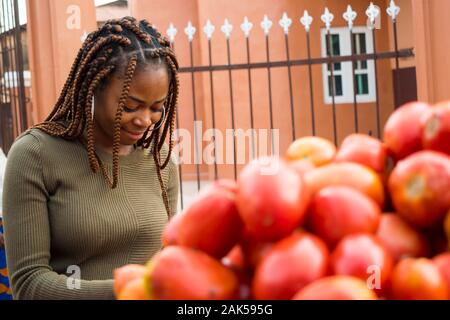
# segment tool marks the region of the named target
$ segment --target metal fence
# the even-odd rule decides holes
[[[246,63],[235,64],[231,63],[230,44],[230,35],[233,29],[227,18],[220,28],[225,38],[227,51],[227,63],[220,65],[212,65],[211,37],[216,27],[208,20],[203,29],[208,45],[208,65],[194,66],[193,40],[196,35],[196,28],[189,22],[184,32],[189,42],[190,65],[180,67],[180,73],[191,75],[192,105],[193,118],[196,122],[198,112],[195,98],[196,84],[194,75],[198,73],[208,73],[211,95],[210,103],[213,129],[216,125],[213,72],[228,71],[231,114],[231,128],[234,132],[236,125],[236,114],[234,108],[236,98],[233,94],[233,87],[237,85],[233,80],[232,71],[241,70],[247,70],[248,76],[249,97],[245,97],[249,105],[251,128],[255,128],[254,109],[252,98],[253,81],[250,70],[263,69],[267,70],[267,74],[269,105],[270,129],[274,129],[271,73],[274,68],[287,68],[289,88],[289,109],[291,120],[289,124],[293,141],[297,136],[295,122],[296,115],[294,109],[292,67],[307,67],[310,96],[309,106],[311,115],[312,135],[316,135],[315,104],[318,98],[314,96],[312,67],[316,65],[326,65],[330,74],[328,83],[330,92],[333,124],[333,139],[337,144],[336,101],[336,91],[342,88],[337,88],[334,75],[339,64],[345,62],[351,62],[351,70],[353,85],[353,119],[355,131],[359,132],[358,113],[358,101],[357,74],[356,69],[359,63],[373,61],[375,78],[376,136],[381,137],[382,125],[380,117],[379,78],[377,64],[378,60],[395,59],[394,80],[393,78],[395,96],[399,95],[400,91],[399,68],[399,58],[414,57],[413,48],[399,49],[397,29],[397,17],[401,10],[392,0],[386,11],[392,24],[394,36],[394,51],[377,51],[376,34],[377,30],[376,25],[382,11],[371,3],[365,13],[368,20],[367,29],[372,35],[371,52],[358,52],[355,47],[355,39],[356,33],[353,25],[357,14],[350,5],[342,16],[348,23],[345,31],[350,35],[351,42],[350,54],[341,55],[333,51],[332,23],[335,17],[326,7],[321,19],[326,34],[326,54],[315,58],[311,54],[311,40],[310,30],[314,19],[305,10],[303,16],[299,20],[304,28],[307,53],[307,59],[293,59],[290,55],[290,39],[289,30],[293,23],[286,13],[282,16],[278,26],[283,27],[286,59],[279,61],[271,61],[269,41],[270,31],[274,24],[266,15],[260,24],[265,33],[265,40],[266,62],[250,62],[250,54],[249,37],[253,25],[246,16],[241,26],[242,35],[246,41],[245,49],[247,58]],[[175,50],[182,40],[175,41],[177,30],[171,22],[167,35]],[[185,201],[183,197],[187,193],[182,188],[188,186],[188,182],[183,180],[183,164],[179,164],[179,169],[181,185],[181,209]],[[196,184],[197,192],[201,187],[200,164],[196,164]],[[233,144],[234,162],[234,178],[238,173],[236,158],[236,147],[235,140]],[[201,142],[194,133],[194,146],[196,154]],[[218,179],[218,164],[214,161],[214,178]],[[189,90],[185,86],[182,90]],[[178,128],[181,123],[177,122]]]
[[[0,145],[6,154],[7,153],[15,137],[21,132],[27,128],[27,114],[25,90],[24,67],[24,63],[22,43],[22,33],[24,28],[20,26],[19,17],[18,0],[0,0],[0,6],[1,10],[0,19]]]
[[[295,108],[294,90],[298,87],[293,76],[293,68],[304,68],[307,73],[306,82],[301,86],[308,86],[309,92],[308,106],[310,115],[311,135],[317,135],[315,107],[320,103],[314,89],[313,66],[325,66],[328,86],[332,116],[333,142],[338,143],[336,108],[338,95],[342,89],[336,80],[342,64],[346,62],[351,64],[353,119],[355,133],[359,132],[358,111],[359,80],[358,69],[362,63],[373,63],[374,70],[376,122],[376,136],[380,137],[382,124],[380,114],[379,72],[377,66],[377,61],[395,59],[394,80],[395,97],[400,96],[399,59],[415,56],[412,48],[400,49],[398,44],[397,17],[401,9],[392,0],[386,11],[393,29],[394,51],[378,51],[375,35],[378,31],[376,25],[382,13],[381,9],[371,4],[364,13],[359,14],[368,18],[367,34],[371,34],[370,50],[361,50],[356,39],[359,33],[355,31],[354,22],[358,14],[349,6],[342,15],[348,24],[344,31],[350,38],[350,51],[344,54],[335,50],[333,26],[334,16],[326,7],[321,17],[312,18],[305,9],[303,16],[296,19],[304,30],[304,39],[292,38],[290,31],[295,22],[285,13],[278,22],[284,33],[285,60],[272,60],[270,42],[271,31],[276,25],[266,15],[259,25],[264,32],[264,38],[259,39],[265,46],[265,61],[251,61],[250,46],[250,35],[254,25],[246,17],[240,27],[241,36],[245,38],[245,45],[242,49],[247,61],[243,63],[232,63],[230,36],[233,31],[233,27],[226,18],[220,29],[226,43],[226,64],[213,64],[212,36],[216,27],[208,20],[202,30],[207,41],[207,65],[194,65],[194,38],[199,36],[196,29],[190,22],[184,29],[186,40],[175,40],[178,31],[172,23],[167,31],[167,35],[176,51],[182,41],[188,41],[189,63],[180,67],[180,74],[190,77],[191,87],[185,86],[182,90],[192,90],[192,111],[194,123],[199,119],[199,112],[195,97],[197,91],[204,89],[196,85],[195,75],[202,74],[208,75],[211,98],[209,105],[211,114],[211,125],[214,129],[218,121],[214,91],[224,89],[214,84],[213,73],[226,72],[228,77],[227,86],[230,93],[229,101],[232,132],[239,128],[236,124],[241,114],[235,110],[235,102],[245,100],[249,109],[250,129],[258,127],[255,111],[257,107],[253,98],[255,90],[255,81],[261,81],[252,77],[252,71],[264,69],[267,73],[269,130],[274,130],[273,75],[274,70],[287,69],[288,94],[288,108],[282,111],[290,114],[289,129],[291,141],[299,136],[296,120],[300,115]],[[18,0],[0,0],[1,11],[0,18],[0,47],[1,51],[0,70],[0,139],[1,147],[7,152],[15,137],[27,127],[27,101],[25,87],[23,50],[21,40],[22,29],[19,23],[18,10]],[[186,197],[195,196],[202,186],[201,164],[195,163],[195,179],[188,181],[182,177],[186,164],[179,164],[180,194],[181,209],[190,201]],[[325,52],[320,56],[312,56],[311,47],[312,41],[322,41],[322,39],[311,39],[311,26],[321,27],[325,34]],[[306,58],[298,59],[290,55],[290,47],[293,41],[302,41],[306,49]],[[234,71],[245,71],[249,79],[247,83],[236,83],[233,79]],[[233,155],[233,178],[238,176],[238,165],[236,159],[236,143],[234,135],[232,149]],[[245,97],[238,96],[233,90],[238,86],[248,86],[249,95]],[[219,165],[214,159],[212,179],[220,178]],[[201,141],[194,129],[194,151],[197,155]],[[177,118],[177,129],[187,126]],[[272,135],[271,147],[275,144]],[[252,135],[252,148],[255,143]],[[217,141],[213,135],[212,142]]]

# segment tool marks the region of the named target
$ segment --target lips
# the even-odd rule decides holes
[[[128,136],[135,140],[139,140],[143,136],[145,132],[135,131],[130,131],[124,128],[121,128]]]

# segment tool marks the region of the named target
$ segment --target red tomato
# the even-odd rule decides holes
[[[450,250],[450,209],[449,212],[447,214],[444,224],[444,226],[447,238],[448,243],[448,247]]]
[[[241,236],[243,228],[243,223],[238,212],[236,205],[236,195],[233,191],[233,185],[226,181],[219,180],[201,192],[200,196],[187,208],[181,213],[175,216],[168,224],[163,235],[163,242],[165,246],[172,245],[179,245],[189,247],[203,251],[217,258],[223,257],[230,251],[233,246],[237,244]]]
[[[148,294],[146,290],[146,285],[144,277],[139,277],[141,278],[136,278],[127,283],[117,296],[117,300],[150,300],[150,296]]]
[[[253,270],[255,269],[270,250],[274,244],[274,242],[257,240],[251,237],[248,232],[244,231],[244,235],[240,243],[241,245],[244,256],[246,266]]]
[[[313,198],[308,213],[308,225],[314,233],[323,239],[330,247],[334,247],[337,242],[347,235],[360,232],[375,233],[379,224],[381,213],[380,209],[376,202],[362,193],[354,189],[344,186],[331,186],[320,190]]]
[[[396,263],[403,258],[410,257],[424,257],[429,255],[430,251],[428,240],[421,232],[410,225],[397,215],[395,214],[383,214],[376,235],[378,239],[391,255]]]
[[[317,237],[311,234],[303,233],[295,233],[290,236],[276,243],[267,255],[261,262],[256,269],[252,285],[254,298],[266,300],[273,299],[281,300],[290,299],[302,288],[313,281],[325,276],[328,271],[329,257],[329,253],[325,243]]]
[[[169,246],[158,253],[153,257],[147,265],[148,271],[146,275],[146,286],[148,294],[152,300],[221,300],[236,299],[239,295],[239,282],[235,274],[231,270],[224,266],[219,262],[203,252],[186,247],[176,246]]]
[[[440,254],[432,259],[435,264],[438,268],[444,277],[447,284],[447,286],[450,295],[450,252]]]
[[[310,160],[315,166],[319,166],[330,163],[333,159],[336,153],[336,149],[335,145],[331,142],[323,138],[317,137],[304,137],[298,139],[291,144],[288,149],[286,155],[288,160],[292,161],[299,160]]]
[[[436,105],[427,112],[422,118],[422,131],[423,129],[422,141],[424,148],[442,152],[450,156],[450,101],[446,101]]]
[[[136,264],[130,264],[119,268],[115,269],[113,273],[114,279],[114,288],[113,286],[115,296],[118,297],[124,288],[132,281],[138,278],[143,278],[147,270],[145,266]]]
[[[430,244],[430,257],[438,255],[445,252],[449,250],[447,239],[442,221],[430,228],[423,229],[422,232],[425,236]]]
[[[432,151],[420,151],[399,162],[389,178],[388,184],[392,199],[397,212],[407,221],[419,227],[428,227],[433,225],[442,220],[447,211],[450,206],[450,158],[444,154]]]
[[[390,298],[400,300],[443,300],[448,299],[448,289],[444,277],[441,273],[438,268],[431,260],[424,258],[415,259],[413,258],[408,258],[399,262],[393,271],[391,279]]]
[[[246,267],[244,254],[240,245],[235,245],[232,249],[226,256],[221,259],[222,264],[233,269],[245,269]]]
[[[293,300],[377,300],[377,295],[371,290],[367,286],[366,282],[362,281],[361,279],[349,276],[331,276],[317,280],[306,286],[302,289],[294,296]]]
[[[242,171],[238,179],[238,190],[236,200],[237,206],[242,219],[251,236],[257,239],[270,241],[280,239],[290,234],[303,222],[309,201],[309,193],[305,187],[301,177],[283,161],[275,158],[262,158],[251,162]]]
[[[288,161],[288,165],[293,169],[302,177],[303,177],[305,173],[314,169],[316,167],[315,166],[311,161],[307,160],[297,160],[289,162]]]
[[[331,256],[331,264],[333,272],[337,275],[347,275],[359,278],[365,281],[370,288],[382,291],[391,274],[393,266],[393,260],[389,253],[373,235],[360,233],[347,236],[339,242]]]
[[[400,160],[413,153],[422,149],[422,142],[421,117],[427,112],[430,107],[428,104],[419,102],[411,102],[395,110],[389,118],[384,128],[384,141],[392,154],[396,160]]]
[[[379,176],[371,169],[356,163],[334,163],[306,172],[304,178],[305,183],[309,191],[312,196],[322,189],[329,186],[347,186],[355,189],[365,194],[377,202],[382,209],[384,205],[384,192],[383,185]]]
[[[239,283],[239,294],[238,296],[239,300],[246,300],[250,299],[251,291],[251,271],[247,267],[244,254],[240,245],[236,245],[225,257],[221,259],[221,263],[230,270],[237,276]]]
[[[364,134],[351,134],[344,139],[335,157],[335,162],[352,162],[367,166],[379,174],[383,175],[386,173],[389,160],[386,146],[380,140]]]

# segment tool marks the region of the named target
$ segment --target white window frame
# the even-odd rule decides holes
[[[341,62],[341,70],[334,70],[334,76],[338,75],[342,75],[342,86],[343,96],[335,96],[335,103],[340,104],[353,103],[354,99],[354,88],[352,76],[352,61],[347,62]],[[374,60],[367,60],[367,71],[359,70],[355,70],[355,75],[360,74],[368,74],[368,94],[358,94],[355,100],[359,103],[370,103],[376,101],[375,64]],[[330,28],[330,35],[336,34],[339,35],[340,51],[341,56],[351,56],[351,41],[349,27],[338,27],[336,28]],[[331,76],[331,71],[328,70],[328,64],[322,64],[324,100],[325,104],[332,104],[332,97],[329,93],[329,89],[328,76]],[[366,47],[367,54],[373,53],[373,39],[372,32],[365,26],[353,27],[353,33],[365,33]],[[326,46],[326,40],[327,30],[323,27],[321,30],[321,47],[322,57],[327,57]]]

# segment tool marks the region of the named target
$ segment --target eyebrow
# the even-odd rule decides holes
[[[145,105],[146,103],[146,102],[140,99],[130,95],[129,94],[128,98],[134,100],[134,101]],[[155,103],[160,103],[164,101],[165,99],[166,101],[167,96],[162,99],[154,102]]]

